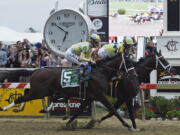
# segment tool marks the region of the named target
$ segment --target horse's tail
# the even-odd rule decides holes
[[[0,74],[0,80],[1,84],[5,79],[11,80],[15,80],[15,77],[17,81],[17,77],[18,78],[21,76],[31,76],[33,72],[37,71],[35,70],[37,69],[33,70],[19,69],[18,70],[6,71],[1,71]]]

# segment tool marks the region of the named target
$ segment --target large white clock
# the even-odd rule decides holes
[[[46,22],[44,29],[44,38],[49,48],[54,52],[59,55],[63,55],[66,50],[73,44],[87,40],[89,33],[90,35],[89,21],[81,12],[71,9],[61,9],[50,16]]]

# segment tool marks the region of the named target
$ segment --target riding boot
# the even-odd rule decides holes
[[[85,78],[85,66],[81,65],[80,68],[80,81],[81,83],[84,82]]]

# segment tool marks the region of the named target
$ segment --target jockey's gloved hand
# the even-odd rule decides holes
[[[95,65],[97,63],[95,61],[91,59],[90,62],[89,60],[90,65]]]

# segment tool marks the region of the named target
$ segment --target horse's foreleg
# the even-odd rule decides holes
[[[92,102],[92,99],[87,99],[83,101],[80,107],[77,111],[70,119],[66,124],[67,125],[68,125],[72,122],[73,122],[74,119],[78,117],[80,113],[82,113],[85,107]]]
[[[100,123],[105,120],[113,116],[113,115],[110,111],[110,113],[100,119],[100,121],[97,121]],[[119,107],[119,105],[120,107],[123,102],[122,100],[118,100],[114,105],[115,110],[117,110]]]
[[[13,102],[7,106],[2,108],[0,106],[0,111],[6,111],[15,106],[15,103]]]
[[[133,99],[131,99],[127,101],[127,107],[129,114],[129,116],[130,118],[134,129],[130,129],[134,131],[134,130],[138,130],[137,131],[139,130],[135,128],[137,128],[136,125],[134,112],[133,101]]]
[[[64,117],[63,116],[63,120],[65,120],[69,118],[70,114],[70,110],[69,103],[70,101],[67,99],[65,99],[66,103],[66,113]]]
[[[0,106],[0,111],[6,111],[13,107],[17,104],[24,103],[24,102],[36,99],[38,98],[35,98],[31,95],[24,95],[26,96],[22,96],[17,99],[13,102],[5,107],[1,108]]]
[[[109,101],[108,101],[106,97],[102,95],[101,97],[98,97],[99,101],[100,101],[109,109],[110,113],[111,113],[117,117],[121,122],[123,125],[124,126],[128,128],[129,129],[131,129],[131,126],[128,125],[116,111]]]

